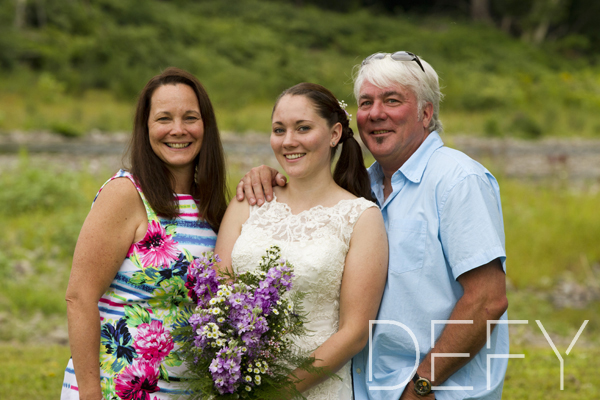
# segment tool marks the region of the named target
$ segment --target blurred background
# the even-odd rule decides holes
[[[170,0],[0,0],[0,214],[4,228],[0,232],[0,398],[57,399],[69,354],[64,296],[75,242],[94,195],[102,183],[118,170],[131,127],[136,96],[149,79],[171,65],[193,72],[205,86],[215,106],[227,154],[231,187],[250,167],[264,163],[276,166],[268,142],[272,102],[283,89],[305,80],[323,85],[349,104],[348,112],[357,115],[352,86],[352,68],[373,52],[412,51],[436,68],[445,96],[440,113],[445,129],[443,140],[483,163],[495,174],[501,185],[508,257],[509,319],[530,321],[511,328],[511,352],[525,354],[526,358],[510,360],[504,397],[510,399],[548,398],[565,399],[600,399],[600,379],[596,374],[600,345],[600,109],[600,3],[595,0]],[[564,390],[560,391],[560,362],[535,321],[541,321],[564,360]],[[568,356],[565,352],[585,320],[589,320]]]

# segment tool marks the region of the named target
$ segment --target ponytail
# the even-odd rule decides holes
[[[343,145],[340,155],[335,167],[333,175],[334,181],[341,187],[358,197],[364,197],[365,199],[373,201],[369,175],[364,165],[364,161],[361,147],[357,140],[353,137],[353,132],[346,121],[340,141]]]

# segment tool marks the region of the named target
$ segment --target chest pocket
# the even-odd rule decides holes
[[[427,222],[421,220],[395,219],[390,222],[388,229],[389,251],[389,270],[394,273],[402,273],[423,268],[424,263],[425,251],[427,236]]]

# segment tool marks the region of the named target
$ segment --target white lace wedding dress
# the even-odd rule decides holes
[[[313,351],[337,331],[339,322],[339,307],[340,289],[346,256],[354,226],[364,210],[377,205],[362,198],[348,200],[343,200],[331,208],[319,206],[294,215],[286,204],[274,200],[260,207],[251,206],[249,219],[243,225],[241,234],[236,242],[232,251],[232,262],[235,272],[244,272],[256,268],[265,252],[272,245],[278,245],[282,251],[282,256],[294,266],[293,290],[297,290],[307,293],[302,305],[308,313],[307,329],[313,331],[298,344],[302,350]],[[350,361],[336,373],[343,379],[329,379],[303,394],[309,399],[328,400],[352,400],[352,386]]]

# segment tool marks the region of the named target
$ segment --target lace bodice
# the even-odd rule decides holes
[[[354,226],[363,212],[376,204],[362,198],[342,200],[333,207],[318,206],[294,215],[286,204],[274,200],[260,207],[251,206],[249,219],[243,224],[241,234],[234,246],[232,253],[232,262],[235,272],[243,272],[255,269],[266,249],[275,244],[281,248],[282,254],[294,267],[293,289],[307,293],[302,305],[308,313],[307,328],[312,331],[310,336],[303,338],[297,345],[304,350],[313,351],[337,331],[339,323],[339,306],[340,290],[345,262]],[[352,398],[352,388],[350,374],[350,367],[349,363],[337,373],[344,380],[330,379],[305,393],[306,398],[323,400],[327,399],[346,400]]]

